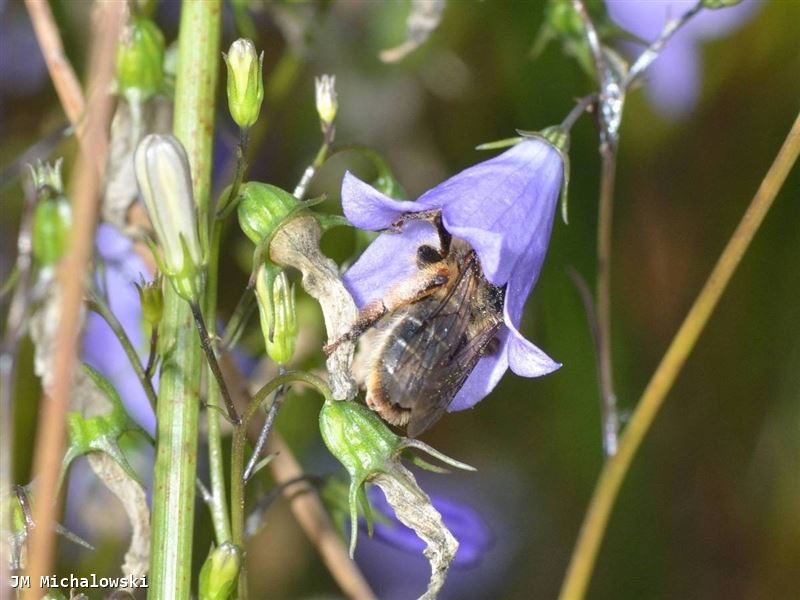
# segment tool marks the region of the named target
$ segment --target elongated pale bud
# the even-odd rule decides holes
[[[203,565],[199,577],[199,600],[227,600],[232,597],[235,590],[242,561],[242,552],[237,546],[230,542],[225,542],[212,550]]]
[[[160,266],[163,273],[169,278],[177,292],[188,301],[196,300],[202,290],[204,282],[204,260],[198,233],[196,208],[193,198],[189,162],[183,146],[174,136],[151,134],[144,138],[137,147],[134,160],[137,182],[149,216],[161,246]]]
[[[295,292],[294,287],[289,285],[286,273],[266,265],[262,265],[259,270],[256,281],[256,294],[262,331],[268,356],[278,364],[285,365],[291,358],[294,352],[298,329],[295,307]]]
[[[263,58],[263,51],[259,57],[252,41],[248,39],[240,38],[231,45],[227,54],[223,54],[227,67],[227,88],[228,104],[231,115],[239,127],[246,129],[250,128],[257,120],[259,115],[264,93],[262,76]]]
[[[315,91],[316,109],[318,113],[323,130],[332,125],[335,119],[338,108],[338,101],[335,86],[335,75],[327,75],[327,74],[315,79]]]

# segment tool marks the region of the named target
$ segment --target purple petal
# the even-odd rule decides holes
[[[475,566],[491,546],[493,538],[485,522],[477,512],[465,505],[443,496],[432,494],[430,498],[434,506],[441,514],[444,523],[458,541],[459,547],[453,563],[455,567],[469,568]],[[374,538],[411,554],[422,554],[425,544],[414,531],[397,520],[391,507],[386,500],[380,488],[373,486],[367,491],[372,506],[389,519],[388,523],[376,519],[374,523]]]
[[[648,97],[658,112],[667,117],[676,119],[688,113],[696,105],[700,92],[701,85],[700,76],[700,66],[698,62],[698,50],[694,41],[687,39],[683,39],[667,45],[659,56],[647,71],[644,77],[648,80],[647,91]]]
[[[419,204],[427,207],[442,206],[444,226],[450,233],[467,241],[477,252],[487,278],[496,285],[503,285],[508,281],[515,266],[526,250],[532,237],[545,233],[549,236],[549,229],[562,184],[563,164],[559,153],[549,144],[536,139],[527,139],[502,154],[465,170],[425,193],[419,200]],[[547,231],[541,226],[548,222]]]
[[[96,241],[98,252],[106,262],[105,280],[100,282],[108,292],[111,310],[117,317],[142,359],[146,359],[149,344],[144,335],[139,297],[133,282],[138,281],[140,274],[149,276],[146,266],[139,256],[134,252],[132,243],[109,224],[103,224],[98,229]],[[114,333],[99,315],[91,312],[88,317],[82,343],[82,358],[109,379],[119,393],[127,411],[135,421],[151,434],[155,433],[155,416],[138,378]]]
[[[409,202],[393,200],[354,176],[348,171],[344,176],[341,195],[344,214],[352,224],[361,229],[378,231],[387,228],[404,213],[420,211],[425,208]]]
[[[371,301],[385,297],[388,288],[414,275],[418,270],[416,263],[416,252],[418,247],[426,242],[438,246],[438,239],[432,225],[424,221],[413,221],[405,224],[402,233],[383,233],[374,240],[342,277],[345,285],[359,307],[362,308]]]
[[[481,358],[447,409],[451,412],[463,410],[471,408],[490,393],[499,382],[508,368],[508,348],[509,336],[506,327],[498,335],[500,344],[496,352],[492,355]]]

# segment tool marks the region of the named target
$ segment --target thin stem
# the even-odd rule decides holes
[[[249,481],[255,467],[260,457],[265,444],[276,418],[285,397],[286,386],[281,386],[276,389],[265,420],[251,456],[245,468],[243,476],[246,485]],[[279,375],[283,375],[286,372],[283,366],[279,366]]]
[[[659,36],[648,48],[639,55],[634,63],[628,71],[622,83],[623,89],[628,89],[638,76],[640,76],[654,61],[665,46],[675,33],[704,8],[702,1],[698,1],[698,3],[678,18],[670,21],[666,24]]]
[[[218,410],[221,406],[220,397],[221,391],[225,396],[230,416],[232,404],[227,388],[209,386],[207,402],[211,409],[206,412],[208,428],[208,445],[211,486],[211,499],[209,504],[217,545],[231,540],[231,532],[225,482],[225,471],[222,438]],[[206,288],[205,301],[206,314],[211,323],[216,324],[217,312],[220,249],[224,223],[223,218],[218,215],[209,222],[212,231],[209,250],[209,261],[207,274],[208,284]],[[238,197],[238,190],[243,178],[246,167],[245,154],[248,138],[247,130],[240,130],[240,140],[237,149],[237,161],[236,174],[227,194],[220,202],[217,208],[218,214],[225,203],[230,203],[231,209],[236,205],[231,201]],[[216,378],[215,367],[209,362],[209,370]],[[231,211],[223,211],[226,216]]]
[[[229,392],[218,362],[216,358],[200,307],[195,303],[190,303],[191,311],[194,318],[200,339],[202,349],[206,357],[207,363],[217,383],[225,404],[230,419],[233,424],[238,424],[240,419]]]
[[[98,92],[107,90],[113,77],[114,67],[113,57],[121,21],[122,6],[114,3],[99,4],[88,78],[90,90],[97,92],[91,105],[83,132],[80,158],[76,166],[73,200],[73,225],[70,232],[68,248],[58,271],[58,284],[61,294],[52,365],[53,383],[42,403],[38,423],[33,472],[37,483],[37,502],[34,508],[34,519],[37,524],[30,541],[27,574],[36,583],[42,575],[51,574],[55,545],[53,530],[57,508],[59,475],[66,437],[66,416],[77,358],[81,304],[94,237],[100,188],[99,173],[103,171],[107,150],[107,134],[112,114],[112,101],[108,94]],[[41,594],[37,586],[24,591],[24,598],[34,598]]]
[[[152,328],[149,340],[149,346],[148,357],[144,372],[147,379],[151,381],[156,364],[158,337],[158,327],[152,327]]]
[[[255,297],[251,287],[243,292],[238,301],[231,318],[228,322],[222,336],[222,346],[223,350],[228,350],[234,346],[238,341],[246,325],[256,308]]]
[[[589,94],[579,99],[576,104],[561,123],[561,127],[566,130],[569,131],[581,115],[590,107],[598,102],[598,94]]]
[[[232,447],[231,470],[231,510],[232,542],[239,547],[243,547],[244,533],[244,516],[245,512],[244,499],[244,455],[248,423],[268,395],[281,386],[296,381],[302,381],[317,389],[324,397],[326,401],[331,399],[331,393],[326,383],[317,376],[304,372],[290,371],[276,377],[266,384],[253,396],[234,433]],[[243,566],[240,572],[238,595],[245,600],[247,591],[246,572]]]
[[[295,198],[302,200],[306,194],[308,186],[316,172],[322,165],[327,157],[333,142],[335,134],[335,127],[331,124],[325,124],[323,132],[323,142],[313,162],[305,170],[293,193]]]
[[[154,477],[152,528],[148,598],[184,600],[191,596],[193,529],[195,507],[199,401],[199,385],[202,363],[190,307],[170,286],[165,286],[163,314],[159,336],[159,353],[161,357],[161,374],[157,412],[158,430]],[[174,132],[185,148],[190,162],[193,189],[203,236],[207,236],[217,76],[220,56],[221,0],[183,0],[178,40],[178,70],[176,75]]]
[[[247,165],[246,159],[246,155],[249,138],[249,129],[240,129],[240,139],[236,149],[236,169],[233,182],[227,189],[227,192],[219,202],[216,208],[215,220],[223,220],[235,209],[238,198],[238,193],[243,180]]]
[[[596,357],[598,364],[599,383],[601,399],[602,431],[604,453],[607,458],[613,456],[617,452],[619,425],[616,395],[614,391],[612,358],[610,337],[611,333],[611,275],[613,200],[617,157],[616,146],[612,144],[606,144],[602,153],[602,167],[600,187],[597,245],[596,315],[597,321],[597,348]]]
[[[621,439],[618,453],[605,464],[588,508],[560,595],[560,600],[580,600],[584,598],[611,512],[623,482],[637,451],[685,362],[690,354],[731,278],[800,153],[800,114],[798,114],[789,134],[750,204],[644,391]]]
[[[130,363],[134,370],[151,405],[155,409],[157,402],[157,396],[152,384],[143,367],[137,352],[122,325],[105,301],[95,295],[90,293],[87,302],[89,308],[103,318],[112,330],[120,343]]]

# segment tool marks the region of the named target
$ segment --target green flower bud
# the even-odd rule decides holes
[[[320,118],[323,130],[331,125],[335,119],[338,108],[337,94],[335,88],[335,75],[323,75],[315,80],[315,89],[316,109]]]
[[[250,240],[257,245],[273,234],[278,227],[284,223],[286,218],[299,206],[298,200],[287,192],[275,186],[259,182],[249,182],[241,185],[239,192],[240,201],[238,207],[238,216],[240,227]]]
[[[223,54],[228,73],[227,84],[228,107],[234,120],[242,129],[248,129],[257,121],[264,95],[262,78],[263,54],[257,55],[255,47],[251,40],[240,38],[231,45],[227,54]]]
[[[199,577],[199,600],[226,600],[232,597],[235,590],[242,561],[242,552],[238,547],[230,542],[225,542],[218,547],[212,550],[203,565]]]
[[[391,431],[379,416],[364,406],[353,401],[326,401],[321,409],[319,419],[321,436],[329,450],[347,470],[351,479],[348,497],[350,508],[351,527],[350,554],[354,553],[358,530],[357,521],[359,503],[363,509],[369,524],[372,517],[364,486],[375,475],[384,474],[405,482],[406,477],[399,461],[401,452],[409,447],[421,450],[438,459],[457,468],[475,470],[470,466],[450,458],[424,443],[414,439],[401,437]],[[415,456],[414,461],[420,466],[436,471],[442,471]]]
[[[33,255],[38,264],[43,267],[49,267],[55,264],[65,253],[69,240],[69,235],[72,223],[72,216],[70,204],[63,194],[63,186],[61,176],[61,160],[52,165],[39,162],[35,167],[31,167],[32,178],[37,191],[38,202],[34,211],[32,230],[32,249]]]
[[[702,4],[704,8],[711,9],[717,9],[724,8],[737,5],[743,1],[741,0],[702,0]]]
[[[178,139],[171,135],[150,134],[140,142],[135,153],[134,162],[138,186],[162,250],[162,255],[159,266],[181,296],[190,301],[196,300],[204,286],[204,260],[198,233],[197,216],[193,197],[189,162],[185,151]]]
[[[146,282],[142,279],[140,284],[135,284],[138,291],[144,319],[154,329],[159,326],[163,312],[163,296],[161,275],[158,275],[154,281]]]
[[[286,275],[284,271],[278,271],[273,267],[262,265],[258,272],[256,282],[256,294],[262,331],[268,356],[277,363],[281,365],[288,363],[294,353],[298,330],[298,326],[295,308],[295,293],[294,286],[290,286]]]
[[[133,17],[123,30],[117,49],[116,64],[118,90],[123,96],[130,97],[134,93],[142,102],[160,91],[164,78],[163,66],[165,49],[165,44],[163,35],[156,24],[148,18]]]

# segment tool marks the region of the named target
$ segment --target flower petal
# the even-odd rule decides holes
[[[412,202],[394,200],[383,194],[353,175],[349,171],[345,173],[342,185],[341,198],[344,214],[351,223],[360,229],[371,230],[379,230],[386,229],[404,213],[409,212],[416,212],[425,209]]]
[[[515,266],[524,253],[532,237],[545,235],[545,247],[562,182],[563,164],[560,154],[548,143],[534,138],[521,142],[499,156],[466,169],[425,193],[417,202],[423,207],[442,207],[444,225],[449,232],[468,241],[478,254],[487,278],[496,285],[505,285]]]
[[[380,235],[372,242],[353,265],[342,275],[345,285],[359,307],[362,308],[372,300],[383,298],[390,287],[413,276],[418,270],[416,259],[417,248],[424,243],[438,245],[438,239],[432,225],[425,221],[414,221],[406,223],[401,234],[387,232]]]
[[[509,337],[507,329],[503,328],[499,335],[500,345],[494,354],[481,358],[453,400],[448,408],[449,412],[459,411],[471,408],[489,394],[499,382],[508,368],[508,345]]]

